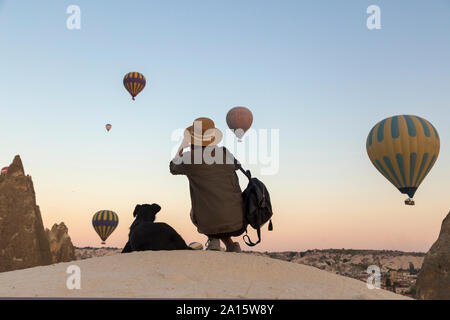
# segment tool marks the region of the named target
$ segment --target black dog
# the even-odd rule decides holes
[[[157,250],[192,250],[185,242],[181,236],[170,226],[166,223],[154,222],[155,216],[162,208],[156,204],[145,204],[136,206],[133,214],[135,220],[130,227],[129,240],[121,253],[126,253],[134,251]]]

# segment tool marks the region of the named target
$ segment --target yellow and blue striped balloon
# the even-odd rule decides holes
[[[381,174],[387,178],[401,193],[406,194],[412,199],[417,189],[429,172],[438,158],[440,147],[440,141],[438,133],[434,126],[428,121],[420,117],[411,115],[398,115],[382,120],[373,127],[368,136],[366,144],[367,152],[371,161]]]
[[[135,98],[144,88],[146,84],[146,79],[144,75],[138,72],[129,72],[124,76],[123,83],[126,89],[130,94],[132,96],[132,100],[135,100]]]
[[[93,226],[95,230],[102,240],[102,244],[105,244],[106,239],[110,236],[117,226],[119,221],[118,216],[115,212],[108,210],[101,210],[94,214],[92,221]]]

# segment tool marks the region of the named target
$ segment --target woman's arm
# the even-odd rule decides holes
[[[183,157],[182,159],[183,151],[185,148],[189,147],[190,143],[189,139],[184,138],[181,144],[175,157],[170,163],[170,171],[173,175],[182,174],[186,174],[186,164],[183,163]]]

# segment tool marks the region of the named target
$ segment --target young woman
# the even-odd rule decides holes
[[[233,242],[231,238],[243,234],[245,230],[241,191],[236,170],[238,170],[234,157],[225,148],[216,146],[222,140],[222,132],[215,127],[213,120],[207,118],[197,118],[192,126],[188,127],[185,132],[185,138],[180,147],[177,155],[170,163],[170,172],[175,175],[186,175],[189,181],[191,201],[191,220],[197,227],[198,232],[208,236],[207,250],[220,250],[220,239],[225,244],[227,252],[242,252],[238,242]],[[184,152],[182,151],[190,146],[190,151]]]

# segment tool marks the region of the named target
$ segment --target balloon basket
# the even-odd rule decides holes
[[[413,199],[409,198],[405,200],[405,205],[415,206],[413,205],[415,205],[415,201]]]
[[[242,139],[240,138],[238,138],[238,143],[241,143],[242,141]]]
[[[101,244],[104,245],[107,243],[104,241],[102,241]]]

